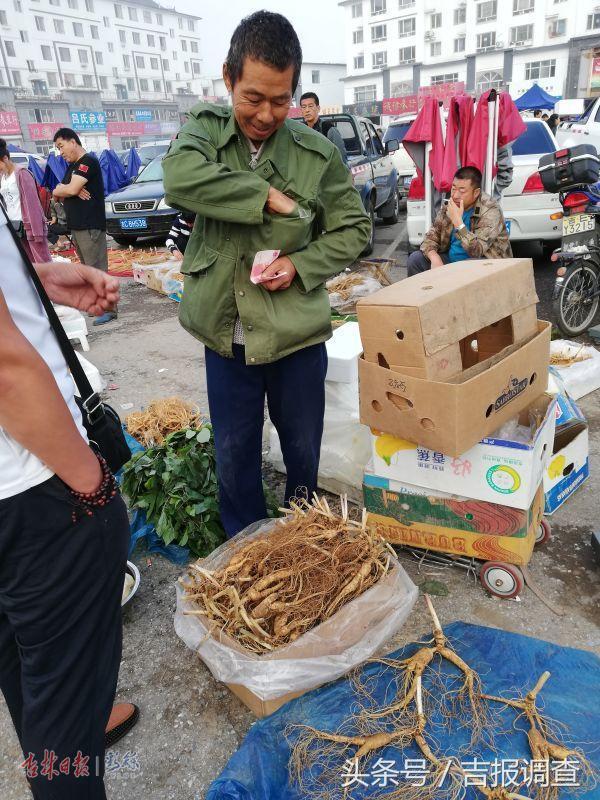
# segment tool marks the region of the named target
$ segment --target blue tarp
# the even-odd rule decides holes
[[[518,111],[543,109],[548,110],[553,110],[556,102],[560,100],[561,96],[553,96],[549,94],[541,87],[536,83],[524,94],[514,101]]]
[[[137,177],[141,163],[141,159],[135,148],[132,147],[129,151],[127,158],[127,164],[126,175],[129,181],[130,182]]]
[[[18,146],[11,143],[9,143],[7,147],[8,151],[11,152],[20,152],[18,153],[26,152],[23,149]]]
[[[569,733],[569,743],[579,746],[596,767],[600,767],[598,707],[600,696],[600,659],[592,653],[564,647],[510,632],[455,621],[444,629],[459,656],[480,673],[485,693],[511,698],[533,687],[543,672],[549,669],[551,676],[539,696],[539,705],[547,716],[564,723]],[[332,732],[357,711],[357,695],[348,679],[342,679],[292,701],[271,716],[254,724],[238,751],[234,754],[218,779],[209,788],[205,800],[305,800],[310,792],[300,792],[288,779],[289,744],[298,734],[287,726],[300,724]],[[517,719],[518,711],[494,703],[494,712],[498,717],[495,725],[495,750],[487,749],[485,745],[469,748],[470,729],[454,725],[450,734],[442,725],[439,711],[429,719],[430,742],[438,752],[460,757],[464,767],[476,757],[487,763],[519,758],[531,763],[525,721]],[[378,759],[395,763],[395,769],[403,770],[406,758],[423,759],[420,751],[412,745],[403,751],[395,747],[384,748],[360,765],[367,787],[354,783],[348,797],[357,800],[384,796],[395,788],[389,782],[386,790],[372,784],[378,780],[375,765]],[[361,670],[361,680],[366,681],[375,706],[387,705],[394,699],[396,688],[392,670],[371,662]],[[342,799],[346,760],[355,756],[351,749],[331,764],[336,780],[321,787],[322,795],[335,800]],[[455,680],[459,672],[442,661],[445,682]],[[411,644],[394,654],[399,658],[411,656],[421,645]],[[560,790],[560,800],[572,800],[578,793],[566,787]],[[440,697],[440,691],[431,684],[431,672],[426,672],[423,685]],[[600,786],[584,793],[586,800],[599,800]],[[466,787],[465,798],[471,800],[482,796],[471,787]],[[522,794],[529,796],[533,793],[523,787]],[[305,776],[311,787],[311,777]]]
[[[42,185],[44,178],[44,171],[37,160],[32,156],[30,156],[28,162],[28,169],[32,174],[38,185]]]
[[[62,181],[68,166],[67,162],[62,156],[58,156],[54,153],[50,153],[47,160],[47,163],[42,182],[42,186],[46,187],[51,191]]]
[[[105,196],[124,187],[129,183],[122,163],[115,152],[111,149],[102,151],[98,159],[101,167],[104,185]]]

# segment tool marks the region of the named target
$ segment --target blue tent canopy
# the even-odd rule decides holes
[[[28,162],[28,169],[32,174],[37,184],[41,186],[43,184],[44,176],[44,171],[37,160],[32,156],[30,156]]]
[[[23,149],[18,146],[11,143],[9,143],[7,147],[8,151],[11,152],[25,152]]]
[[[105,196],[127,185],[129,182],[122,163],[115,152],[112,150],[103,150],[98,159],[101,167],[104,185]]]
[[[140,164],[141,166],[141,160],[139,155],[133,146],[129,151],[127,158],[127,166],[126,175],[130,183],[138,175]]]
[[[47,188],[51,191],[61,182],[66,172],[68,165],[65,159],[61,156],[51,153],[48,157],[46,167],[41,185]]]
[[[543,109],[546,110],[553,110],[556,102],[561,99],[561,96],[553,96],[549,94],[541,87],[536,82],[532,87],[515,101],[515,105],[519,111]]]

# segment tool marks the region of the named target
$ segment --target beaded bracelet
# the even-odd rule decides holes
[[[116,481],[105,460],[100,454],[96,453],[99,462],[102,470],[102,480],[97,490],[90,493],[83,493],[70,489],[72,495],[76,502],[76,506],[72,512],[72,520],[75,524],[78,520],[77,514],[80,512],[87,516],[92,516],[94,508],[102,507],[108,504],[116,495],[118,490]]]

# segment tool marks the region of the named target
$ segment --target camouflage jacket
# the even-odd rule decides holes
[[[503,213],[498,203],[487,195],[482,194],[476,203],[470,223],[469,230],[463,229],[456,234],[469,257],[475,259],[492,258],[512,258],[512,253]],[[446,207],[442,206],[435,219],[432,226],[426,235],[420,249],[426,254],[432,250],[439,253],[447,253],[450,247],[450,242],[453,225],[446,212]]]

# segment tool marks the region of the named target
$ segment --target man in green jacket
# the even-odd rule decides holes
[[[324,281],[353,262],[367,245],[371,224],[336,147],[329,140],[287,116],[300,73],[302,55],[297,35],[288,20],[278,14],[260,11],[244,19],[234,32],[223,72],[234,108],[199,104],[193,109],[163,162],[166,203],[198,214],[181,269],[186,276],[180,311],[181,325],[205,344],[208,399],[216,443],[221,515],[229,537],[267,514],[262,484],[262,436],[265,395],[270,416],[278,432],[287,471],[286,499],[316,490],[324,410],[324,384],[327,365],[325,342],[331,335],[330,307]],[[252,282],[251,272],[257,252],[274,251],[275,260]]]

